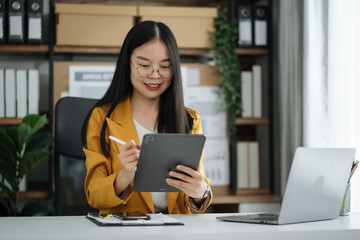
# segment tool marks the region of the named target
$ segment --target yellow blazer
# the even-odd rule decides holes
[[[132,139],[139,144],[139,138],[133,121],[129,97],[128,99],[118,104],[108,119],[106,115],[108,107],[104,106],[98,107],[94,109],[89,120],[87,131],[87,146],[83,148],[86,156],[86,164],[87,172],[84,185],[87,198],[89,204],[103,213],[122,212],[131,212],[154,213],[154,208],[151,192],[134,192],[132,188],[133,182],[129,185],[129,192],[125,200],[120,199],[115,193],[114,188],[114,182],[118,173],[122,168],[120,161],[118,159],[119,149],[121,145],[108,139],[110,134],[122,140],[127,141]],[[182,192],[174,192],[172,193],[167,193],[168,203],[168,210],[170,214],[176,214],[191,213],[191,210],[198,211],[192,208],[189,202],[189,196]],[[103,154],[99,143],[101,128],[105,117],[108,125],[105,132],[105,140],[110,150],[110,157],[106,158]],[[191,134],[202,134],[200,117],[197,111],[188,109],[194,120],[194,126]],[[210,181],[205,175],[201,157],[198,171],[203,174],[206,182],[210,186]],[[212,194],[210,190],[210,200],[202,212],[211,204]]]

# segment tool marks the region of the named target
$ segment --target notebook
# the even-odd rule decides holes
[[[347,148],[298,148],[295,153],[288,180],[280,211],[279,213],[264,213],[256,214],[234,215],[218,217],[216,218],[224,221],[273,224],[284,224],[333,219],[339,216],[339,212],[344,195],[350,171],[355,154],[355,149]]]

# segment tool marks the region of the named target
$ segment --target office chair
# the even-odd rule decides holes
[[[55,107],[54,146],[54,193],[55,197],[54,202],[56,215],[84,215],[91,211],[97,211],[88,205],[84,190],[84,183],[86,172],[85,161],[85,155],[82,149],[81,130],[83,122],[89,111],[95,104],[98,100],[73,97],[64,97],[57,102]]]

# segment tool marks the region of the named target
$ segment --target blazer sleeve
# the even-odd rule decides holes
[[[210,184],[210,179],[209,179],[205,176],[205,172],[204,167],[202,162],[203,160],[203,153],[200,159],[199,166],[197,171],[201,173],[204,177],[205,182],[206,182],[209,187],[210,190],[209,195],[210,198],[205,207],[203,207],[200,209],[193,208],[191,203],[189,201],[189,197],[190,196],[186,195],[185,200],[185,204],[192,210],[196,212],[205,212],[205,211],[211,203],[213,196]],[[193,125],[193,129],[191,133],[192,134],[203,134],[201,126],[201,119],[199,113],[195,110],[193,110],[187,109],[191,115],[193,119],[194,124]]]
[[[84,186],[86,196],[89,204],[96,209],[103,210],[109,209],[125,202],[115,194],[114,183],[116,179],[117,173],[112,173],[111,158],[106,158],[103,153],[100,146],[100,134],[102,125],[105,119],[105,111],[99,107],[94,109],[89,120],[87,130],[87,143],[83,150],[86,156],[86,160],[85,162],[87,170]]]

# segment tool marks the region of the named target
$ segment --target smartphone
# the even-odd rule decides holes
[[[113,213],[114,216],[123,220],[149,220],[152,218],[148,215],[147,215],[136,213],[137,214],[127,213],[121,214],[117,213]]]

